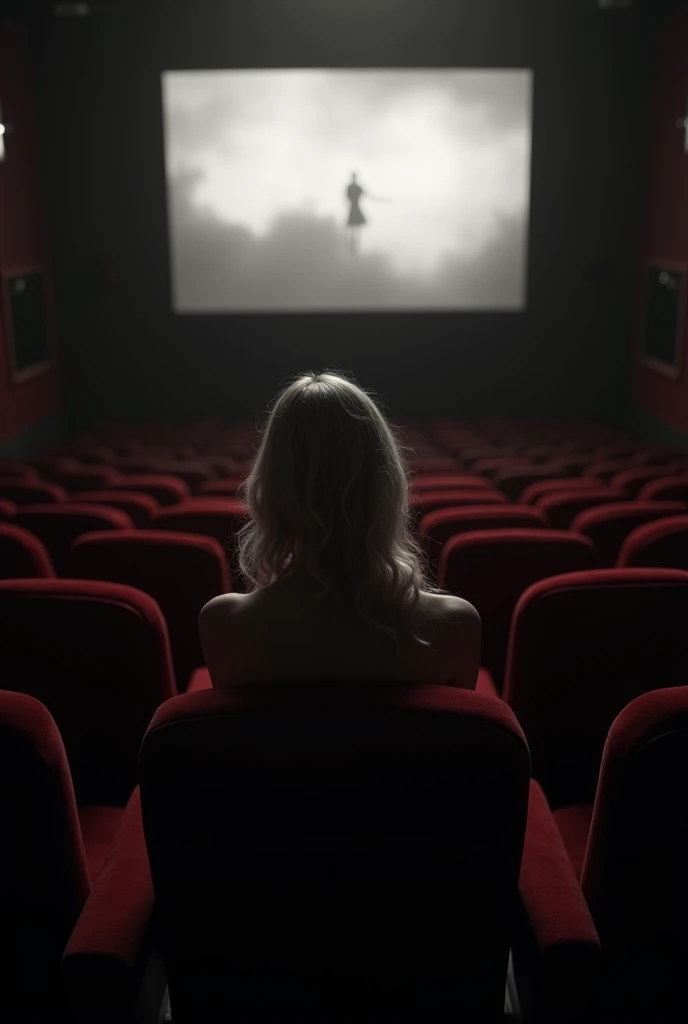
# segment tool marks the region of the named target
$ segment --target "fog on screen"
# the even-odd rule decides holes
[[[525,70],[243,70],[239,71],[167,72],[162,77],[170,231],[173,301],[176,312],[252,312],[444,309],[521,309],[525,306],[531,146],[532,72]]]

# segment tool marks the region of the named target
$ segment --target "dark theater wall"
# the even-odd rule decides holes
[[[685,149],[685,137],[677,127],[677,121],[688,114],[688,10],[666,21],[661,31],[654,57],[654,84],[651,119],[643,249],[640,274],[642,279],[648,262],[657,260],[684,266],[688,271],[688,153]],[[634,376],[634,393],[642,424],[652,434],[688,443],[688,314],[683,321],[680,340],[683,360],[678,377],[672,378],[636,361]],[[642,320],[642,283],[637,326],[634,336],[634,350],[639,345]]]
[[[44,198],[44,169],[41,148],[37,104],[36,62],[32,42],[26,29],[14,20],[0,17],[0,99],[4,119],[13,126],[12,134],[7,136],[7,159],[0,164],[0,272],[40,267],[49,271],[50,261]],[[60,436],[59,408],[60,404],[57,364],[19,383],[11,380],[2,293],[0,289],[0,452],[22,454],[55,440]],[[57,344],[54,321],[51,326],[53,345]]]
[[[261,408],[286,374],[332,365],[353,370],[362,382],[379,390],[395,414],[588,414],[620,419],[627,413],[630,370],[628,339],[631,329],[637,256],[650,24],[639,10],[600,11],[593,0],[329,0],[155,1],[106,5],[92,17],[57,22],[46,47],[43,86],[50,131],[49,163],[60,270],[60,291],[69,407],[79,424],[110,415],[250,415]],[[166,69],[228,68],[235,66],[403,66],[532,67],[535,87],[529,303],[526,314],[176,316],[171,313],[161,107],[160,73]]]

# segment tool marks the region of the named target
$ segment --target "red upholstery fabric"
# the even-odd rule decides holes
[[[417,521],[434,511],[446,508],[456,508],[472,505],[502,505],[508,503],[505,495],[498,491],[485,488],[474,488],[470,490],[454,490],[424,491],[410,494],[409,501],[409,508],[412,518]]]
[[[174,476],[155,474],[134,474],[125,476],[113,489],[120,491],[131,491],[149,494],[161,505],[173,505],[189,497],[189,488],[182,480]]]
[[[0,498],[0,521],[4,521],[13,518],[18,506],[13,502],[7,499]]]
[[[117,508],[126,513],[136,527],[144,528],[148,526],[160,508],[158,502],[150,494],[115,490],[103,490],[101,491],[89,491],[76,493],[71,496],[71,502],[90,504],[103,505],[113,508]]]
[[[110,806],[91,805],[79,807],[78,814],[83,843],[92,882],[96,881],[108,856],[124,812],[122,808]]]
[[[0,477],[4,479],[13,479],[22,480],[28,482],[39,478],[36,469],[27,463],[16,460],[0,460]]]
[[[593,804],[591,803],[575,804],[559,808],[554,814],[555,821],[578,879],[582,876],[589,835],[593,809]]]
[[[668,518],[639,527],[631,533],[622,547],[618,561],[619,567],[655,566],[688,570],[688,514]]]
[[[478,459],[470,465],[470,469],[471,473],[493,478],[502,470],[506,470],[510,471],[516,469],[523,468],[527,470],[532,468],[532,463],[528,460],[514,456],[515,457],[489,457]]]
[[[194,498],[181,502],[172,508],[160,510],[154,518],[152,525],[154,529],[198,534],[211,537],[224,546],[246,521],[250,513],[245,503],[231,498]]]
[[[215,471],[210,464],[198,461],[180,460],[165,458],[150,458],[135,457],[115,459],[114,464],[120,472],[128,476],[143,474],[153,474],[173,477],[184,482],[191,492],[195,491],[199,486],[215,477]]]
[[[623,458],[595,459],[588,464],[586,471],[586,475],[597,477],[601,480],[608,482],[618,474],[627,470],[637,468],[637,461],[631,456]]]
[[[688,474],[680,474],[678,475],[666,475],[645,484],[640,493],[643,500],[674,500],[688,502]]]
[[[666,478],[672,467],[660,466],[640,466],[635,468],[624,470],[612,476],[610,483],[630,496],[635,497],[639,495],[647,484],[658,479]]]
[[[48,577],[53,577],[55,573],[49,554],[42,542],[31,532],[15,525],[0,523],[0,579]]]
[[[76,540],[68,561],[68,573],[75,578],[107,580],[135,587],[151,596],[158,604],[165,618],[169,632],[177,682],[180,689],[185,689],[192,671],[203,664],[198,629],[198,616],[203,605],[216,596],[229,591],[231,587],[225,552],[216,541],[208,537],[151,530],[129,530],[116,533],[93,533]]]
[[[523,926],[519,929],[513,949],[515,969],[523,1019],[542,1021],[586,1021],[594,1019],[601,977],[601,957],[599,939],[566,849],[542,790],[536,781],[531,780],[527,825],[519,887],[522,905],[525,912]]]
[[[612,1020],[679,1021],[688,1015],[688,995],[685,984],[685,962],[688,955],[686,865],[688,854],[688,686],[641,695],[624,709],[612,725],[604,751],[582,879],[583,890],[594,917],[608,961],[609,989],[604,1007]]]
[[[475,692],[484,696],[500,699],[500,693],[495,683],[493,678],[488,670],[480,667],[476,683]]]
[[[4,685],[30,694],[42,701],[55,717],[66,747],[79,803],[123,806],[136,781],[138,748],[154,709],[174,692],[174,679],[167,630],[159,608],[149,596],[131,588],[107,583],[56,579],[0,581],[0,639]]]
[[[436,510],[423,517],[419,525],[419,534],[431,565],[436,568],[440,559],[443,545],[454,536],[471,531],[496,528],[513,528],[520,527],[545,528],[548,522],[542,510],[523,506],[522,505],[480,505]]]
[[[113,843],[65,950],[62,966],[62,978],[69,1010],[74,1020],[98,1021],[103,1019],[106,1001],[108,1020],[133,1020],[133,1010],[150,946],[150,931],[154,897],[142,827],[139,792],[136,788],[126,807]],[[150,1019],[158,1019],[153,1010]]]
[[[528,756],[517,723],[503,703],[446,687],[364,686],[255,686],[188,694],[167,703],[154,718],[142,747],[141,780],[143,816],[172,1001],[177,1022],[232,1019],[245,1013],[252,1019],[317,1019],[357,1019],[363,1005],[374,1019],[394,1019],[409,1014],[425,1019],[497,1020],[502,1009],[528,795]],[[438,926],[438,914],[452,932]]]
[[[70,494],[86,490],[98,490],[108,486],[115,487],[121,478],[120,474],[114,469],[110,467],[80,466],[80,467],[58,472],[53,475],[53,481],[64,488]]]
[[[520,497],[520,503],[526,505],[535,505],[539,498],[555,493],[574,491],[591,488],[598,489],[600,485],[600,480],[594,477],[584,476],[576,477],[553,477],[535,482],[526,487]]]
[[[492,483],[484,477],[454,473],[446,473],[444,474],[419,474],[412,481],[412,491],[417,493],[422,492],[441,490],[471,490],[475,488],[483,488],[492,489]]]
[[[59,575],[66,575],[69,550],[73,541],[82,534],[93,531],[116,531],[131,528],[133,524],[130,518],[121,510],[97,505],[90,506],[67,502],[52,505],[30,506],[20,509],[14,518],[13,523],[34,533],[44,544]]]
[[[2,986],[0,990],[0,1012],[6,1021],[52,1020],[59,1000],[58,975],[61,954],[90,889],[88,868],[81,837],[69,767],[58,728],[46,708],[36,700],[23,694],[0,691],[0,811],[3,827],[0,851],[0,954],[2,958]]]
[[[18,479],[8,478],[0,478],[0,498],[10,500],[19,506],[67,501],[68,495],[65,489],[55,484],[39,481],[33,481],[25,482]]]
[[[237,496],[243,483],[245,478],[234,476],[231,476],[219,479],[207,481],[199,486],[197,493],[201,496],[213,497],[211,496],[233,497]]]
[[[562,531],[523,528],[478,531],[456,536],[445,544],[439,564],[438,578],[441,586],[471,602],[477,609],[482,619],[482,663],[492,674],[498,687],[502,685],[511,617],[518,600],[532,583],[557,574],[591,568],[597,564],[592,542],[578,535]]]
[[[614,567],[625,538],[638,526],[677,514],[686,508],[679,502],[645,502],[640,500],[632,502],[621,502],[586,510],[578,514],[571,524],[572,530],[589,537],[595,546],[602,566]]]
[[[626,500],[625,495],[610,488],[588,488],[579,492],[568,491],[550,494],[538,499],[535,505],[543,510],[552,526],[562,530],[570,529],[573,521],[581,512],[601,505],[605,505]]]
[[[522,467],[500,470],[494,474],[494,481],[497,487],[513,502],[520,502],[525,491],[534,484],[550,480],[560,474],[556,466],[544,465],[534,465],[529,467]]]
[[[188,687],[187,692],[194,692],[201,690],[212,689],[212,683],[208,669],[204,666],[195,670],[192,675],[191,680]]]
[[[537,583],[523,595],[514,613],[504,694],[523,727],[530,746],[534,775],[542,784],[553,808],[589,802],[593,799],[603,746],[611,723],[622,708],[642,692],[688,680],[688,647],[685,643],[685,630],[688,619],[688,573],[662,569],[610,569],[564,575]]]

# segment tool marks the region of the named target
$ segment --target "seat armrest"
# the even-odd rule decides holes
[[[206,667],[201,667],[194,671],[186,691],[187,693],[201,691],[199,690],[213,689],[209,671]]]
[[[160,987],[160,1003],[164,995],[164,980],[161,969],[154,973],[159,977],[151,978],[152,930],[154,896],[143,830],[139,791],[137,787],[130,799],[107,858],[68,942],[62,961],[62,981],[68,1012],[75,1020],[131,1020],[137,1017],[136,1008],[141,999],[141,989],[144,978],[148,989]],[[151,1005],[150,990],[145,1000]],[[157,954],[152,961],[160,962]]]
[[[590,1020],[596,1010],[600,989],[602,964],[600,944],[596,929],[545,796],[539,784],[531,779],[527,824],[519,886],[520,903],[513,949],[515,978],[524,1021],[571,1022]]]

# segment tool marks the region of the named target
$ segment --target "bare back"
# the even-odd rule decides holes
[[[480,619],[474,608],[460,598],[422,592],[417,608],[419,633],[429,642],[426,646],[410,638],[402,638],[398,647],[386,636],[365,623],[355,614],[326,602],[317,603],[309,592],[284,580],[249,594],[231,594],[218,597],[205,606],[198,620],[202,646],[214,686],[220,688],[256,682],[323,681],[389,681],[446,684],[471,689],[475,687],[480,655]]]

